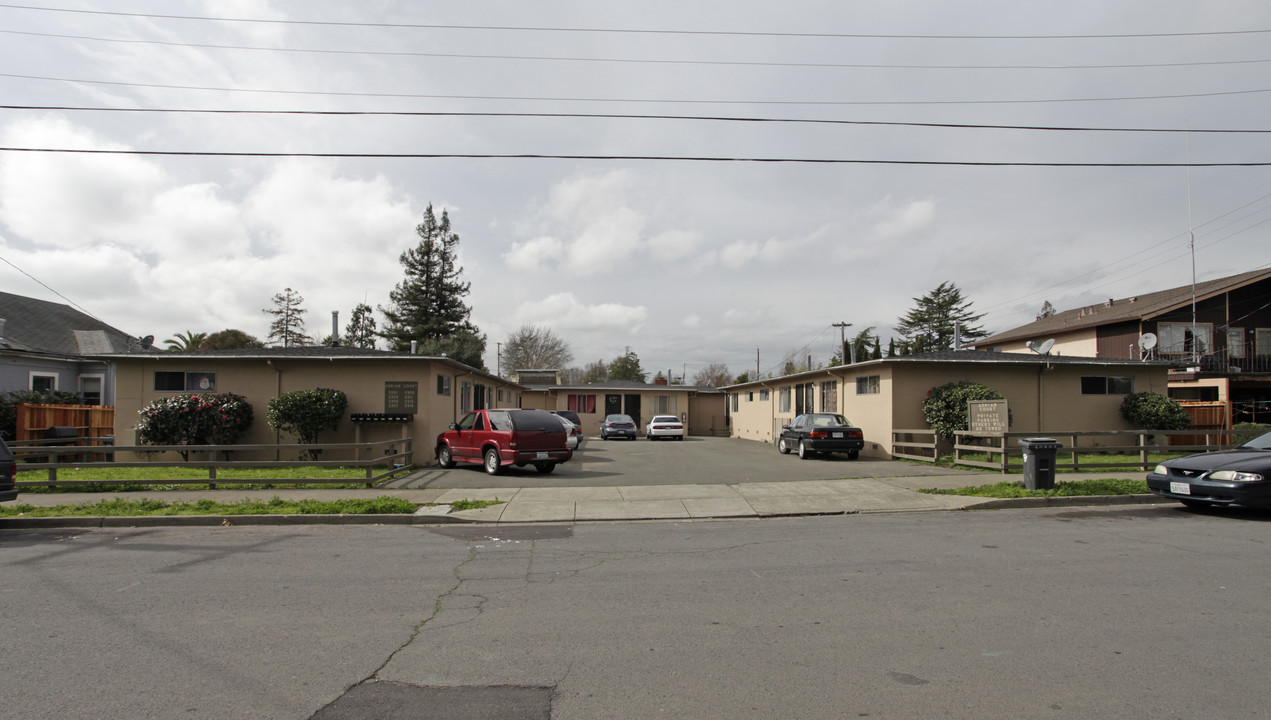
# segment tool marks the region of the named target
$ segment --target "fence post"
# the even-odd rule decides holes
[[[209,489],[216,489],[217,469],[215,466],[209,466],[208,470],[209,474]]]
[[[1001,474],[1008,474],[1009,464],[1009,459],[1006,453],[1008,436],[1004,432],[999,438],[1000,444],[999,444],[1001,468]]]
[[[1147,456],[1146,435],[1141,432],[1138,436],[1140,451],[1140,467],[1145,469],[1148,463]]]
[[[1079,437],[1076,433],[1070,436],[1070,444],[1072,463],[1073,467],[1072,472],[1078,472],[1079,460],[1079,454],[1077,450]]]

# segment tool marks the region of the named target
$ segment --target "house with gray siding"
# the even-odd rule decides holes
[[[139,349],[139,340],[87,314],[66,305],[0,292],[0,393],[22,390],[57,390],[79,393],[89,405],[110,405],[114,403],[115,387],[113,365],[102,356]]]

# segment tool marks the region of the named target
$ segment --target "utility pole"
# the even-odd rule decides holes
[[[842,361],[844,365],[849,364],[848,359],[848,349],[846,345],[845,332],[845,328],[852,326],[852,323],[839,322],[832,323],[832,327],[838,327],[840,330],[840,349],[842,356]],[[855,348],[852,348],[852,364],[855,364],[854,352]]]

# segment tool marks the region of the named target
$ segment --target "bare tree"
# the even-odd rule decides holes
[[[574,358],[568,343],[543,326],[527,324],[511,334],[502,344],[500,351],[500,365],[508,371],[535,369],[562,369]]]
[[[693,378],[692,384],[696,386],[717,387],[723,387],[732,384],[733,380],[733,376],[726,363],[712,363],[698,371]]]

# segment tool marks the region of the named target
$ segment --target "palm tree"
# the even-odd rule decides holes
[[[201,349],[203,343],[207,337],[207,333],[200,332],[196,333],[188,330],[184,333],[177,333],[176,336],[165,341],[169,351],[191,351]]]

